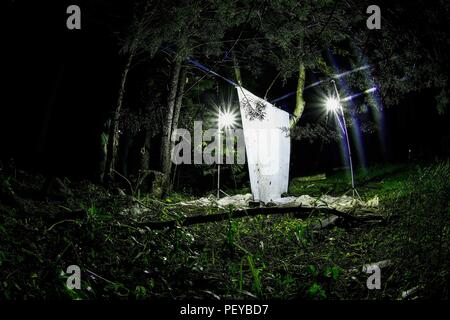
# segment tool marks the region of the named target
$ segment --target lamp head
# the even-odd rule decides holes
[[[333,97],[328,97],[325,102],[325,105],[328,111],[331,112],[335,112],[339,109],[340,105],[340,102],[337,98]]]
[[[231,128],[236,125],[236,115],[232,112],[228,110],[223,110],[225,111],[220,110],[218,116],[218,124],[220,129],[223,128],[227,129]]]

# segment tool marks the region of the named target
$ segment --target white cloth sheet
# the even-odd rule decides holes
[[[281,198],[281,194],[287,191],[288,187],[290,154],[289,119],[289,114],[266,101],[256,96],[242,87],[237,87],[241,114],[248,166],[252,193],[255,201],[261,201],[265,203],[277,200]]]

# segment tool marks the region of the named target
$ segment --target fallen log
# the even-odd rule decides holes
[[[329,217],[322,219],[321,219],[316,223],[312,224],[312,229],[315,230],[322,229],[331,228],[337,225],[338,221],[343,218],[341,218],[335,215],[330,215]]]
[[[230,219],[249,217],[260,215],[283,214],[288,214],[293,213],[296,218],[306,218],[315,212],[320,212],[325,213],[339,217],[350,222],[363,222],[375,219],[373,215],[355,216],[332,208],[324,207],[289,206],[285,206],[281,207],[263,207],[243,209],[222,212],[210,215],[197,215],[176,220],[143,222],[138,224],[140,226],[155,230],[159,230],[167,228],[174,228],[177,226],[187,226],[197,224],[222,221]],[[381,220],[384,219],[380,216],[376,216]]]

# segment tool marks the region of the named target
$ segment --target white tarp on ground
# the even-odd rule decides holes
[[[261,201],[266,203],[280,199],[282,193],[287,192],[289,175],[290,148],[289,125],[289,114],[266,101],[260,98],[243,88],[238,86],[237,88],[240,106],[246,152],[252,193],[255,201]]]
[[[376,210],[379,206],[379,200],[377,196],[371,199],[364,201],[344,195],[339,197],[335,197],[327,195],[323,195],[319,198],[306,195],[296,197],[292,196],[283,198],[275,202],[279,207],[288,206],[299,206],[321,208],[319,207],[333,208],[345,212],[349,212],[357,208],[370,211]],[[249,208],[249,203],[252,199],[252,194],[240,194],[232,196],[224,197],[218,200],[213,196],[200,198],[196,200],[185,202],[176,203],[174,206],[180,205],[181,206],[215,206],[223,208],[231,205],[237,209]]]

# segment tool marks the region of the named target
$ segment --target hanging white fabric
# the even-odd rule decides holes
[[[251,190],[255,201],[261,201],[265,203],[280,199],[282,193],[287,192],[289,175],[290,149],[289,124],[289,114],[266,101],[256,96],[242,87],[237,86],[243,129],[251,187]]]

